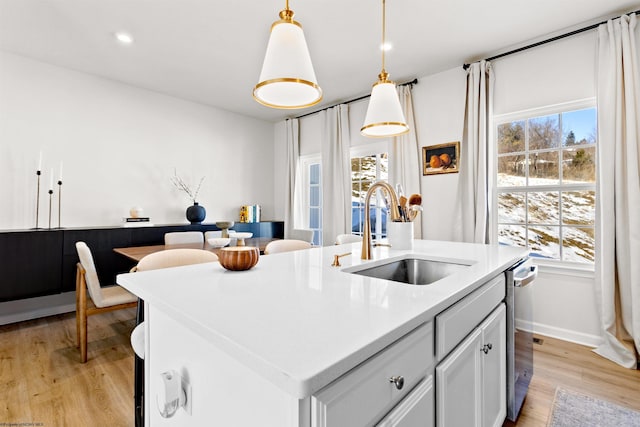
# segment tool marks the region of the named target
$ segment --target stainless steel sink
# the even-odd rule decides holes
[[[452,274],[463,270],[469,266],[468,264],[454,263],[416,258],[407,258],[394,261],[385,264],[355,271],[351,271],[351,273],[361,275],[404,283],[414,285],[428,285]]]

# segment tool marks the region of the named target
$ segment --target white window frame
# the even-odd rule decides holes
[[[531,118],[590,108],[597,108],[596,97],[574,101],[498,115],[492,116],[492,124],[493,164],[492,172],[495,185],[492,190],[492,208],[493,215],[491,215],[492,238],[497,244],[498,238],[498,196],[499,192],[496,179],[497,175],[498,161],[497,138],[499,125],[516,121],[526,120]],[[535,263],[545,267],[544,270],[551,273],[576,275],[587,277],[594,277],[595,262],[591,264],[566,261],[559,259],[548,259],[535,257]],[[525,192],[542,191],[567,191],[568,189],[578,191],[596,191],[597,183],[591,184],[552,185],[533,187],[526,186]],[[562,228],[562,205],[560,204],[560,212],[559,227]],[[597,217],[594,227],[595,234],[599,233]],[[560,149],[559,161],[562,161],[562,149]],[[596,140],[596,146],[601,142]]]
[[[323,221],[324,217],[322,198],[323,183],[322,176],[322,163],[320,154],[316,154],[312,155],[308,155],[300,156],[298,164],[299,170],[298,175],[300,180],[299,193],[299,197],[301,208],[303,228],[311,229],[310,224],[310,187],[311,185],[309,177],[310,166],[314,164],[320,164],[320,209],[322,214],[321,217],[319,229],[313,229],[314,231],[318,230],[320,238],[318,243],[321,247],[323,243],[322,238]]]
[[[349,153],[350,157],[349,162],[351,165],[351,159],[355,157],[364,157],[376,155],[383,153],[387,153],[390,157],[390,144],[387,138],[365,145],[359,145],[351,148]],[[371,230],[372,237],[382,234],[382,224],[379,222],[376,223],[376,230]],[[376,207],[384,203],[379,195],[376,195]],[[379,180],[379,172],[377,169],[376,174],[376,181]],[[350,204],[350,217],[353,212]],[[382,217],[381,216],[378,211],[376,218]],[[350,184],[350,189],[352,188],[353,182],[352,180]],[[352,217],[350,224],[353,224],[353,219]],[[388,182],[387,178],[386,182]]]

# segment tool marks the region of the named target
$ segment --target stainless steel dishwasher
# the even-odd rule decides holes
[[[506,271],[507,342],[507,418],[515,422],[518,416],[528,389],[533,373],[533,333],[516,327],[516,317],[527,327],[531,327],[533,319],[532,299],[530,293],[531,285],[537,276],[537,266],[533,265],[531,259],[527,258],[519,261]]]

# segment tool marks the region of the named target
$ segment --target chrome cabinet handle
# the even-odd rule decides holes
[[[514,280],[514,286],[517,287],[524,287],[528,285],[534,281],[538,275],[538,266],[536,265],[532,265],[534,266],[531,266],[528,274],[524,277],[515,277]]]
[[[493,344],[489,343],[485,345],[484,345],[481,350],[482,351],[486,354],[492,349],[492,345]]]
[[[394,376],[389,379],[390,382],[394,384],[397,389],[400,390],[403,388],[404,384],[404,378],[401,376]]]

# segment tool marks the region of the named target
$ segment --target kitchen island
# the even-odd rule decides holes
[[[119,275],[116,282],[145,300],[146,336],[145,358],[147,425],[223,425],[299,426],[372,424],[381,421],[389,425],[401,425],[388,418],[392,408],[416,404],[422,408],[418,413],[433,420],[436,406],[445,404],[432,395],[436,365],[446,367],[444,359],[458,342],[450,345],[439,325],[446,325],[445,319],[472,319],[474,329],[504,297],[504,281],[502,272],[527,254],[524,249],[496,246],[430,241],[415,241],[413,251],[399,251],[384,247],[374,248],[372,260],[360,260],[360,243],[263,256],[253,269],[243,272],[227,271],[217,263]],[[354,274],[353,271],[409,256],[463,264],[465,268],[427,286],[417,286]],[[157,408],[157,395],[164,386],[160,374],[171,370],[181,376],[187,391],[187,405],[171,418],[162,418]],[[358,391],[358,384],[366,385],[373,373],[405,366],[412,374],[383,377],[384,389],[379,396],[366,397],[366,389],[376,393],[375,386]],[[476,299],[489,308],[476,322],[472,304]],[[352,253],[340,259],[342,267],[332,267],[334,254]],[[407,402],[419,388],[422,394]],[[435,321],[442,314],[442,322]]]

